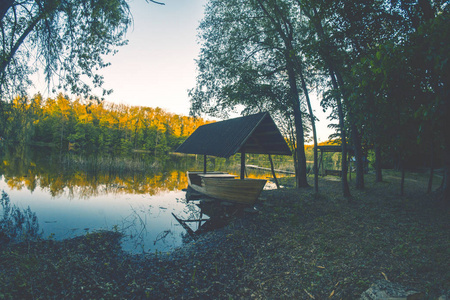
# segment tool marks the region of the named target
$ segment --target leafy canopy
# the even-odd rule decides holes
[[[106,55],[115,53],[117,47],[126,44],[125,34],[132,20],[127,0],[25,0],[21,1],[11,0],[2,0],[0,4],[0,96],[4,99],[7,95],[11,98],[19,93],[24,94],[31,83],[30,75],[39,70],[43,71],[48,85],[58,89],[64,89],[73,93],[88,96],[93,88],[102,87],[103,77],[98,74],[99,70],[110,64],[103,59]],[[112,91],[102,89],[104,96]]]

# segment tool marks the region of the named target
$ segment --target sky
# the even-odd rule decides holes
[[[143,0],[133,0],[129,2],[134,23],[127,33],[128,45],[121,47],[116,55],[110,58],[111,65],[104,70],[105,88],[111,88],[115,91],[105,100],[119,103],[162,108],[172,113],[188,115],[190,103],[187,91],[195,86],[196,68],[194,59],[198,56],[200,47],[197,41],[197,28],[203,16],[204,5],[207,0],[165,0],[163,5],[147,3]]]
[[[190,104],[188,90],[194,87],[197,74],[195,60],[199,55],[200,47],[197,35],[197,29],[204,13],[204,7],[208,0],[160,0],[166,5],[159,5],[141,0],[130,0],[129,4],[133,18],[133,24],[127,32],[128,45],[119,48],[117,54],[104,60],[111,62],[110,66],[102,70],[101,74],[104,75],[104,88],[113,89],[113,93],[105,97],[106,101],[136,106],[159,107],[169,112],[188,116]],[[331,131],[327,127],[328,122],[317,100],[311,103],[320,121],[316,124],[320,141],[326,141]]]

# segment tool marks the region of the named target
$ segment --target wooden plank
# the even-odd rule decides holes
[[[221,174],[210,174],[206,173],[208,174],[198,174],[199,177],[210,178],[236,178],[237,176],[238,175],[228,174],[227,173]]]

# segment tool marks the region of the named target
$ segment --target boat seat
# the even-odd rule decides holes
[[[199,177],[212,178],[234,178],[238,177],[237,175],[227,174],[211,174],[205,173],[207,174],[198,174]]]

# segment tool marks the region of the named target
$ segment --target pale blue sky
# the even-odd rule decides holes
[[[195,86],[196,67],[194,59],[198,57],[200,47],[197,42],[197,28],[203,16],[205,0],[165,0],[165,6],[147,3],[143,0],[134,0],[129,2],[134,22],[127,35],[130,44],[120,48],[118,53],[110,59],[111,65],[103,71],[105,78],[105,87],[115,90],[106,100],[125,104],[158,107],[174,113],[187,115],[189,111],[189,100],[187,90]]]

